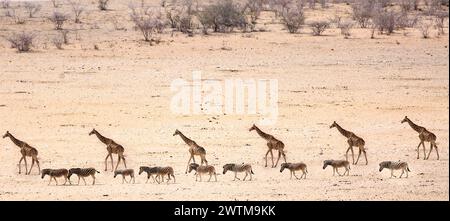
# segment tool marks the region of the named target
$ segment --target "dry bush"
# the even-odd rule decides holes
[[[16,48],[18,52],[27,52],[31,50],[31,47],[33,47],[33,42],[36,37],[36,36],[34,33],[30,32],[23,32],[19,33],[15,33],[5,39],[10,42],[12,48]]]
[[[60,30],[59,33],[61,37],[62,40],[63,38],[63,43],[65,44],[69,44],[69,38],[68,33],[69,35],[69,30]]]
[[[66,14],[56,11],[49,17],[49,20],[54,23],[55,27],[55,29],[60,30],[61,30],[64,23],[64,22],[68,20],[68,16]]]
[[[8,17],[12,17],[14,20],[15,24],[25,24],[26,22],[25,16],[20,13],[20,11],[19,11],[14,8],[10,8],[6,10],[6,16]]]
[[[311,9],[315,9],[316,5],[316,0],[308,0],[308,7]]]
[[[320,4],[322,8],[326,8],[327,6],[327,0],[319,0]]]
[[[350,21],[345,21],[340,23],[340,28],[339,26],[342,35],[343,35],[345,39],[348,39],[351,35],[351,31],[350,33],[352,26],[353,28],[353,23]]]
[[[81,23],[80,17],[83,12],[84,12],[85,8],[80,1],[81,0],[69,0],[68,2],[74,15],[75,21],[75,23]]]
[[[54,8],[58,8],[60,5],[58,2],[58,0],[51,0],[52,4]]]
[[[328,28],[329,28],[330,24],[328,21],[313,21],[309,23],[309,25],[312,31],[314,36],[318,36],[322,35],[323,32]]]
[[[0,3],[0,4],[3,9],[7,9],[11,7],[10,2],[10,0],[2,0]]]
[[[29,18],[33,18],[34,15],[40,11],[41,7],[41,5],[37,3],[33,2],[25,2],[24,5],[24,7],[27,12],[29,16]]]
[[[155,41],[154,36],[155,34],[162,33],[164,29],[164,23],[162,20],[160,13],[154,12],[148,8],[139,8],[132,6],[130,6],[131,10],[131,12],[130,16],[136,27],[142,34],[144,38],[144,40],[150,42]]]
[[[432,23],[428,21],[421,21],[419,25],[419,29],[421,32],[422,36],[424,39],[428,39],[430,36],[430,30],[432,26]]]
[[[438,31],[438,34],[441,35],[445,34],[444,27],[445,29],[445,21],[449,16],[449,12],[444,11],[440,11],[436,13],[435,14],[435,21],[436,25],[435,25]]]
[[[303,9],[295,8],[293,9],[291,9],[281,15],[283,16],[282,22],[287,29],[288,29],[289,33],[297,33],[298,31],[305,22],[305,17]]]
[[[369,24],[375,10],[375,1],[363,0],[361,1],[356,1],[351,5],[352,7],[352,15],[354,20],[358,22],[359,26],[362,28],[367,28]]]
[[[58,35],[56,36],[52,39],[53,46],[54,45],[57,49],[62,50],[63,48],[63,46],[62,46],[64,42],[64,41],[60,35]]]
[[[103,11],[108,10],[108,4],[109,0],[98,0],[98,8]]]
[[[403,29],[406,28],[411,28],[415,27],[420,18],[418,14],[408,14],[404,12],[401,12],[403,13],[399,16],[398,17],[396,23],[397,28]]]
[[[259,17],[261,13],[263,7],[264,1],[262,0],[247,0],[246,5],[245,3],[244,11],[248,11],[249,17],[250,15],[250,20],[251,24],[255,25],[256,23],[256,21]]]
[[[207,26],[203,29],[207,28],[212,27],[215,32],[220,32],[225,33],[232,32],[235,28],[239,28],[245,31],[249,24],[243,10],[236,4],[231,0],[224,0],[222,1],[217,1],[213,4],[205,7],[203,11],[196,14],[202,26]]]
[[[378,30],[381,34],[385,33],[388,35],[392,34],[396,28],[396,23],[398,16],[396,12],[392,11],[379,10],[375,14],[373,19],[378,29]]]

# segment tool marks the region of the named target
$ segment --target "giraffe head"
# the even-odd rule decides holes
[[[7,132],[3,135],[3,138],[9,137],[10,135],[9,131],[5,131]]]
[[[282,163],[281,166],[280,173],[283,172],[284,169],[289,167],[290,164],[288,163]]]
[[[94,134],[98,132],[95,130],[95,127],[89,134],[89,136],[93,135]]]
[[[409,119],[406,115],[405,118],[400,122],[403,123],[408,122]]]
[[[332,125],[331,124],[330,129],[336,127],[337,125],[336,121],[334,121]]]
[[[189,163],[189,167],[188,171],[189,173],[193,170],[197,171],[197,169],[199,166],[199,165],[195,163],[191,163],[190,165]]]
[[[255,124],[253,124],[251,128],[250,127],[249,131],[252,131],[256,129],[257,128]]]
[[[177,128],[176,130],[173,135],[174,136],[182,134],[181,133]]]

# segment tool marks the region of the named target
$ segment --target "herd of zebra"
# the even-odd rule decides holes
[[[64,186],[68,180],[71,185],[70,177],[75,174],[78,178],[78,186],[81,178],[86,186],[85,178],[91,176],[93,180],[92,185],[95,185],[95,173],[101,173],[94,168],[49,169],[40,170],[40,166],[37,149],[22,141],[16,138],[7,130],[3,138],[9,137],[14,144],[20,147],[20,152],[22,156],[19,161],[19,175],[21,172],[21,162],[24,161],[25,167],[25,174],[29,175],[36,162],[42,180],[47,174],[50,178],[48,185],[54,180],[58,186],[57,178],[64,178]],[[281,157],[283,157],[285,162],[281,164],[280,173],[287,169],[290,171],[290,180],[293,176],[297,179],[306,178],[308,172],[306,163],[287,163],[284,148],[284,143],[273,136],[264,132],[254,124],[248,131],[256,131],[259,136],[267,141],[268,150],[265,155],[265,167],[267,167],[267,157],[269,153],[271,154],[272,168],[276,168]],[[339,176],[349,175],[350,167],[350,163],[348,160],[348,151],[352,153],[353,164],[357,164],[362,153],[364,154],[366,165],[368,164],[364,140],[353,133],[344,129],[334,121],[330,128],[336,128],[341,134],[347,138],[347,142],[349,146],[345,155],[347,160],[327,160],[323,161],[323,167],[324,171],[330,165],[333,169],[333,177],[337,172]],[[97,130],[93,129],[88,136],[95,135],[106,146],[108,154],[105,159],[105,171],[107,171],[108,158],[111,158],[111,169],[114,173],[114,179],[119,175],[122,176],[122,183],[126,182],[135,183],[135,174],[133,169],[127,169],[126,161],[124,155],[124,147],[113,140],[100,134]],[[217,182],[216,170],[214,166],[208,164],[206,157],[206,150],[195,142],[187,137],[177,129],[172,136],[180,136],[183,141],[189,146],[189,158],[185,173],[195,171],[195,181],[202,180],[202,175],[209,175],[208,183],[214,175],[214,178]],[[406,116],[400,123],[408,123],[415,131],[419,133],[420,142],[417,148],[417,159],[419,159],[419,149],[422,144],[424,155],[424,159],[428,159],[434,147],[439,161],[439,155],[438,148],[436,144],[436,136],[423,127],[416,125]],[[155,167],[141,166],[139,169],[139,175],[145,172],[147,176],[146,184],[151,178],[155,183],[163,183],[166,176],[168,184],[172,177],[175,184],[174,168],[170,167]],[[252,178],[253,170],[250,164],[241,163],[241,164],[230,163],[223,166],[223,175],[230,171],[234,173],[234,177],[233,181],[241,179],[236,175],[239,173],[245,173],[243,180],[244,182],[248,176],[250,181]],[[384,161],[379,164],[380,173],[384,168],[391,169],[391,178],[396,177],[393,170],[401,170],[400,179],[405,172],[407,178],[410,171],[407,162],[397,161]],[[430,150],[427,157],[424,142],[430,142]],[[359,153],[355,163],[353,147],[358,147]],[[278,159],[274,164],[273,150],[278,150]],[[114,169],[113,154],[118,154],[118,159],[117,163]],[[32,161],[30,169],[28,169],[26,157],[31,157]],[[195,156],[200,156],[201,160],[201,165],[195,163]],[[121,170],[116,169],[122,160],[125,168]],[[344,174],[339,173],[338,168],[345,168]],[[295,171],[301,171],[302,175],[298,178]],[[130,177],[129,182],[125,177]]]

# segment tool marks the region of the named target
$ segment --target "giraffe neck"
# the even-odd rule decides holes
[[[14,144],[21,148],[22,148],[22,147],[24,143],[24,142],[17,139],[12,135],[10,133],[8,136]]]
[[[340,125],[336,124],[336,127],[340,133],[344,136],[348,138],[348,136],[349,138],[351,133],[348,131],[342,128]]]
[[[188,138],[183,134],[180,132],[180,134],[179,134],[182,139],[187,145],[191,145],[192,143],[196,143],[195,142]]]
[[[262,137],[262,138],[267,140],[270,139],[271,136],[269,134],[265,133],[257,127],[255,125],[255,129],[259,136]]]
[[[408,124],[409,124],[412,129],[419,133],[421,133],[423,129],[424,128],[415,124],[409,119],[407,119]]]
[[[105,137],[100,134],[100,133],[96,131],[94,132],[98,139],[103,143],[107,145],[111,142],[111,139]]]

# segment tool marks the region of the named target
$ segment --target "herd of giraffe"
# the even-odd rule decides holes
[[[22,141],[16,138],[7,130],[3,138],[9,137],[14,144],[20,148],[21,157],[19,161],[19,175],[21,172],[21,164],[24,160],[25,168],[25,174],[29,175],[36,162],[40,175],[42,172],[42,178],[47,175],[50,176],[49,186],[52,179],[58,184],[56,177],[65,177],[64,185],[68,181],[73,173],[78,176],[78,185],[81,177],[86,185],[85,177],[91,176],[95,185],[95,174],[100,172],[93,168],[50,169],[40,170],[40,166],[37,149]],[[267,142],[268,149],[265,155],[265,167],[267,167],[267,157],[270,152],[273,169],[277,166],[281,157],[285,160],[281,165],[280,173],[285,169],[291,170],[290,178],[294,175],[297,179],[306,178],[307,170],[306,164],[302,163],[288,163],[286,159],[285,148],[284,143],[273,136],[264,132],[253,124],[249,131],[255,130],[259,136]],[[365,147],[365,141],[354,133],[344,129],[334,121],[329,129],[336,128],[347,140],[348,148],[345,154],[347,160],[325,160],[323,163],[323,169],[330,165],[333,169],[333,177],[336,171],[340,175],[338,168],[345,168],[344,175],[349,175],[350,165],[348,158],[349,151],[351,151],[352,157],[352,164],[357,164],[363,152],[366,166],[368,164],[367,155]],[[107,153],[105,160],[105,171],[107,171],[108,157],[111,161],[111,169],[114,173],[114,178],[120,174],[122,177],[122,182],[127,181],[125,177],[129,176],[131,181],[134,183],[134,169],[127,169],[126,161],[124,155],[125,148],[113,140],[100,134],[97,130],[93,129],[88,136],[95,135],[104,144],[106,145]],[[214,166],[208,165],[206,158],[206,150],[177,129],[172,136],[179,136],[189,148],[189,158],[185,173],[195,170],[195,178],[202,180],[201,174],[209,174],[209,180],[214,176],[217,182],[216,170]],[[424,160],[428,160],[434,147],[439,161],[439,155],[438,148],[436,144],[436,135],[432,133],[425,128],[414,123],[406,116],[400,123],[408,123],[412,129],[419,133],[420,144],[417,147],[417,159],[419,159],[420,153],[419,149],[421,145],[423,146]],[[168,184],[172,177],[175,183],[174,171],[172,167],[152,167],[140,166],[139,174],[147,172],[147,183],[151,176],[154,181],[159,183],[163,182],[166,175]],[[248,175],[250,181],[252,178],[253,170],[251,164],[234,164],[228,163],[223,166],[223,175],[230,171],[234,172],[234,180],[239,179],[236,173],[245,173],[244,182]],[[407,178],[410,171],[407,162],[402,162],[384,161],[379,164],[380,168],[380,172],[385,168],[391,169],[391,177],[395,177],[393,173],[394,170],[403,170],[400,179],[405,171]],[[357,147],[359,151],[358,157],[355,162],[353,147]],[[430,149],[427,157],[425,147],[425,142],[430,142]],[[27,157],[31,157],[32,161],[30,169],[28,171],[27,161]],[[274,164],[273,150],[278,151],[278,158]],[[113,154],[118,155],[118,161],[114,168]],[[122,160],[125,170],[117,170],[118,166]],[[195,163],[195,156],[199,156],[201,160],[200,165]],[[298,178],[295,173],[297,171],[302,171],[302,176]]]

